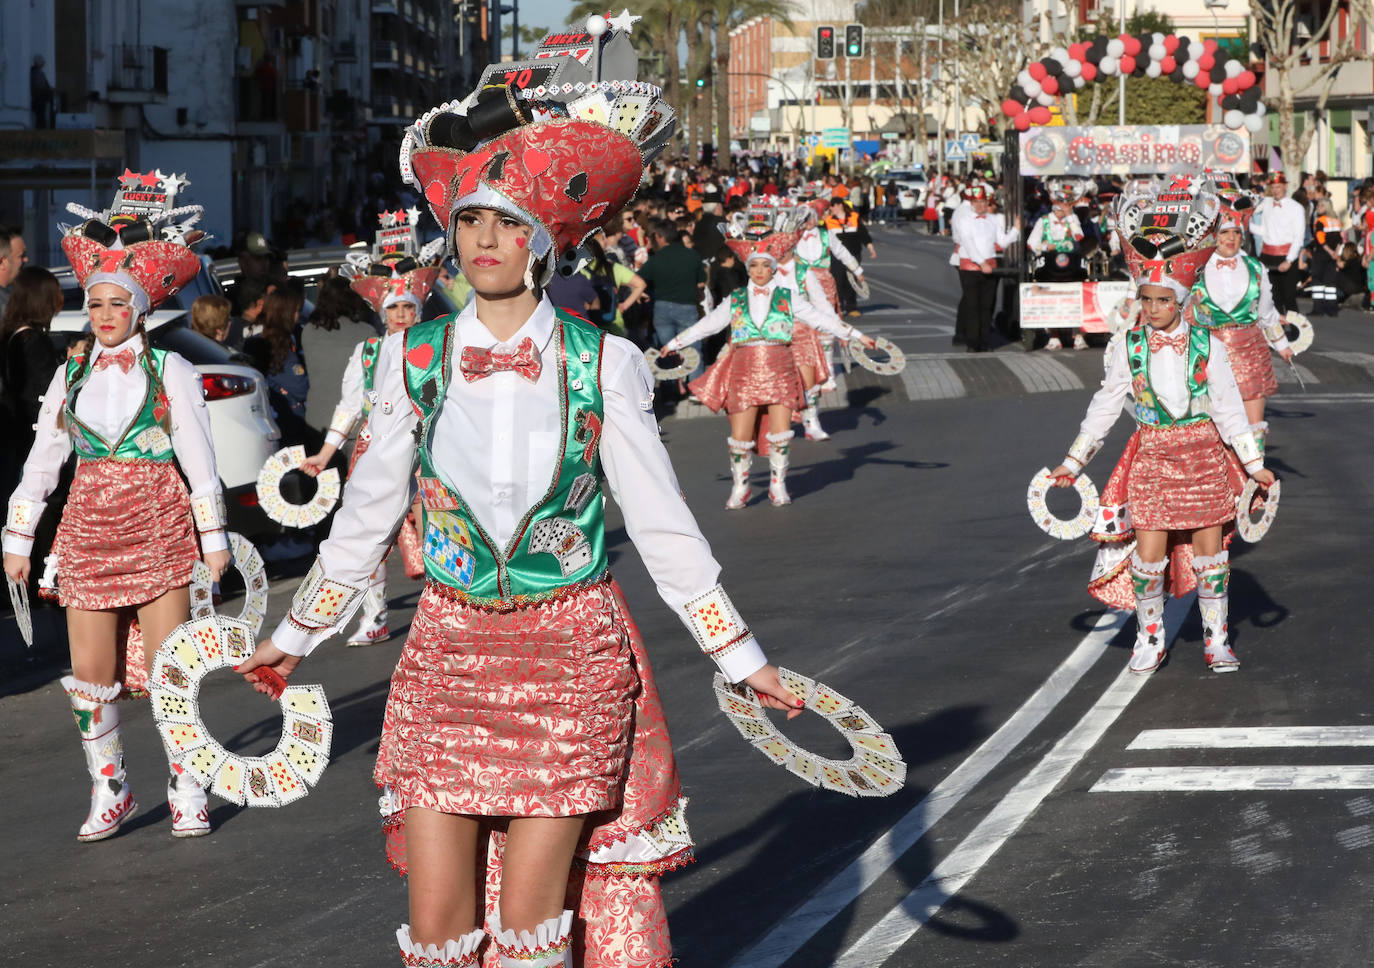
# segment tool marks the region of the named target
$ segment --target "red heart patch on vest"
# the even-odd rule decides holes
[[[530,148],[523,153],[522,162],[526,170],[532,177],[536,177],[549,169],[551,162],[551,158],[547,152],[537,148]]]
[[[407,361],[416,368],[423,369],[429,366],[433,359],[434,351],[432,344],[422,343],[410,349],[406,355]]]
[[[1105,508],[1102,512],[1103,520],[1109,520],[1113,519],[1115,515],[1113,511]]]
[[[99,770],[101,774],[107,777],[112,777],[115,771],[114,764],[107,764]]]

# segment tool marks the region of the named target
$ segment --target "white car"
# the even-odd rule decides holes
[[[145,325],[151,345],[177,352],[191,363],[201,375],[203,390],[209,408],[216,461],[228,509],[229,528],[253,539],[281,533],[281,527],[268,519],[259,507],[256,492],[257,475],[268,457],[279,448],[280,432],[275,423],[267,395],[265,378],[240,354],[190,329],[189,309],[199,295],[222,292],[209,267],[209,260],[202,256],[202,269],[195,279],[146,318]],[[68,345],[89,329],[84,307],[84,294],[69,267],[51,268],[64,289],[64,309],[51,321],[52,338]]]
[[[912,218],[917,216],[908,213],[923,211],[924,207],[922,200],[927,189],[928,181],[925,172],[919,169],[893,169],[886,171],[879,180],[885,185],[889,181],[895,181],[898,189],[898,205],[903,218]]]

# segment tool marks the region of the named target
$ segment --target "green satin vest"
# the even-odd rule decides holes
[[[598,454],[605,409],[598,376],[605,333],[559,309],[553,335],[559,385],[561,446],[553,477],[542,499],[527,511],[504,549],[485,532],[454,485],[446,480],[433,459],[430,443],[435,420],[452,376],[456,314],[416,324],[405,332],[405,381],[409,399],[421,421],[417,428],[424,563],[427,579],[457,590],[465,600],[502,609],[513,608],[552,597],[569,588],[601,581],[608,572],[604,532],[604,498],[598,482]]]
[[[1148,327],[1142,324],[1126,332],[1125,343],[1132,380],[1135,419],[1140,425],[1155,428],[1181,427],[1210,420],[1206,368],[1209,356],[1211,336],[1208,330],[1201,327],[1189,327],[1187,382],[1190,403],[1187,414],[1176,417],[1159,401],[1153,390],[1149,375],[1150,355],[1148,344]]]
[[[747,295],[751,284],[734,291],[730,296],[731,308],[731,343],[736,344],[753,341],[788,343],[792,342],[793,320],[791,308],[790,290],[780,286],[774,288],[767,314],[762,322],[755,321],[750,314]]]
[[[1267,271],[1261,262],[1243,253],[1236,256],[1242,259],[1249,273],[1249,283],[1244,298],[1230,311],[1222,310],[1212,299],[1205,285],[1205,272],[1201,273],[1192,290],[1194,319],[1197,324],[1210,330],[1231,327],[1253,326],[1258,320],[1259,301],[1261,292],[1261,272]]]
[[[829,246],[829,230],[823,226],[818,226],[821,244],[821,255],[814,261],[809,261],[803,258],[799,252],[794,252],[794,259],[797,266],[798,279],[803,281],[808,269],[828,270],[831,263],[832,257]]]
[[[165,393],[153,394],[154,386],[162,387],[161,379],[168,350],[150,349],[138,355],[137,364],[144,372],[146,380],[145,396],[141,408],[116,442],[107,441],[78,418],[75,411],[77,394],[90,378],[93,372],[85,356],[72,357],[66,364],[66,379],[68,386],[64,403],[64,419],[77,454],[84,459],[150,460],[169,463],[174,457],[171,439],[163,425],[169,406]]]
[[[371,337],[364,341],[362,351],[360,356],[363,375],[362,387],[363,391],[363,404],[361,413],[362,419],[366,420],[372,408],[372,392],[375,386],[376,366],[382,343],[381,337]]]

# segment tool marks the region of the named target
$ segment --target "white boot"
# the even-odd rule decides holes
[[[172,837],[183,838],[204,836],[212,832],[208,814],[208,799],[204,790],[196,781],[194,777],[183,769],[169,750],[165,750],[169,765],[169,775],[167,787],[167,800],[173,823]]]
[[[771,433],[766,436],[770,446],[769,462],[770,474],[769,499],[774,506],[782,506],[790,504],[791,500],[785,485],[785,481],[789,463],[790,443],[794,436],[791,430],[776,434]]]
[[[515,931],[502,929],[498,912],[493,912],[491,919],[491,932],[501,968],[572,968],[571,942],[572,910],[565,910],[561,915],[543,922],[537,926],[534,932],[522,931],[517,936]]]
[[[1238,671],[1239,660],[1228,644],[1229,592],[1229,552],[1224,550],[1214,556],[1194,558],[1193,565],[1198,585],[1198,600],[1204,632],[1204,661],[1213,672],[1224,673]]]
[[[816,441],[828,440],[831,436],[824,431],[819,423],[817,404],[821,392],[819,387],[813,387],[806,391],[806,405],[801,414],[806,439]]]
[[[83,750],[92,784],[90,808],[86,820],[79,829],[78,840],[85,842],[101,840],[114,835],[122,824],[136,812],[137,803],[126,781],[118,709],[113,701],[121,689],[120,685],[99,686],[79,680],[72,676],[66,676],[59,680],[69,699],[82,740]]]
[[[1156,670],[1165,659],[1167,642],[1164,625],[1164,577],[1169,561],[1144,562],[1137,552],[1132,552],[1129,567],[1136,601],[1137,632],[1136,641],[1128,667],[1133,673],[1148,674]]]
[[[1073,349],[1080,351],[1089,349],[1089,345],[1081,332],[1075,332],[1073,340]]]
[[[365,594],[360,611],[361,615],[358,627],[346,641],[347,646],[363,646],[382,643],[390,637],[388,618],[386,590],[386,563],[382,562],[370,577],[370,582]]]
[[[397,932],[397,939],[402,958],[402,965],[406,968],[478,968],[479,962],[478,948],[486,935],[481,929],[474,930],[455,940],[447,940],[442,949],[433,944],[422,947],[410,939],[410,925],[404,924]]]
[[[751,495],[749,477],[755,445],[754,441],[739,441],[732,438],[728,438],[731,467],[732,487],[726,506],[727,510],[737,510],[745,507]]]

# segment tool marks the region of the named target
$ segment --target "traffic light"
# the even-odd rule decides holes
[[[835,58],[835,30],[833,26],[826,25],[816,27],[816,59],[830,60]]]
[[[845,28],[845,56],[851,58],[862,57],[864,48],[863,39],[863,24],[848,24]]]
[[[704,88],[705,84],[705,77],[698,77],[695,82],[695,86],[699,89]]]

